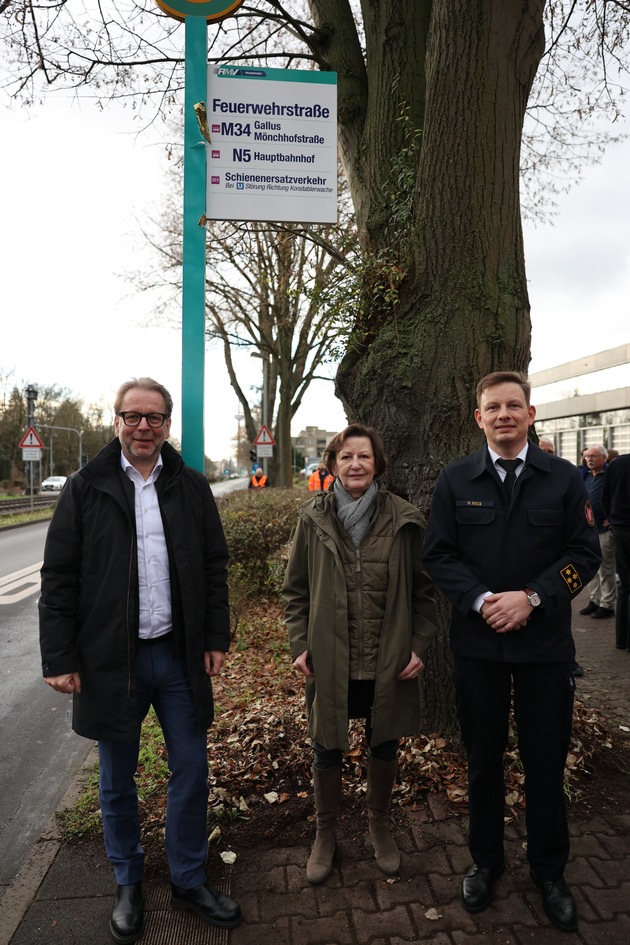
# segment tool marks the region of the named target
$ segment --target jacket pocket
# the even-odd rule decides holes
[[[546,508],[530,508],[526,511],[529,524],[535,527],[555,527],[562,526],[564,519],[564,513],[562,507],[550,507]]]
[[[456,522],[461,525],[469,525],[476,526],[492,524],[495,521],[496,513],[495,507],[467,506],[456,507],[455,514]]]

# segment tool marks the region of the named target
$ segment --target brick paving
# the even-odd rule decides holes
[[[230,933],[229,945],[391,945],[429,941],[436,945],[545,945],[568,940],[568,935],[551,926],[543,911],[540,896],[529,879],[522,824],[508,827],[506,834],[506,871],[497,883],[496,898],[487,910],[473,917],[462,908],[459,900],[461,877],[470,863],[466,837],[466,823],[439,794],[430,798],[427,810],[408,813],[408,825],[397,837],[401,851],[401,876],[391,883],[380,874],[372,858],[366,826],[357,825],[357,843],[341,845],[333,872],[324,885],[313,887],[305,879],[307,846],[256,852],[256,863],[236,862],[230,891],[240,902],[246,918],[242,926]],[[630,816],[618,814],[602,816],[596,814],[589,822],[571,822],[572,852],[566,875],[578,903],[581,924],[572,939],[585,945],[627,945],[630,939]],[[574,630],[578,660],[585,673],[577,682],[578,697],[603,712],[610,726],[630,725],[630,653],[615,650],[614,621],[580,616],[578,612],[589,601],[586,591],[574,602]]]
[[[243,852],[228,876],[214,876],[216,861],[209,865],[210,881],[221,882],[240,903],[246,920],[239,928],[228,933],[211,930],[189,914],[169,912],[167,885],[146,882],[148,921],[140,945],[394,945],[429,941],[434,945],[546,945],[571,939],[551,926],[543,912],[540,897],[528,877],[522,823],[506,828],[506,871],[497,883],[495,900],[486,911],[472,917],[459,905],[460,878],[469,864],[465,821],[437,794],[419,811],[407,811],[397,833],[402,859],[400,877],[388,882],[377,870],[369,844],[365,817],[357,825],[355,842],[342,841],[333,872],[325,884],[313,887],[305,879],[308,846],[257,848],[250,858]],[[29,868],[36,877],[30,886],[26,869],[0,903],[0,945],[74,945],[111,943],[107,924],[112,898],[111,871],[102,851],[60,844],[55,848],[38,872],[36,859]],[[630,815],[595,811],[590,821],[571,821],[572,855],[565,875],[577,900],[581,924],[571,940],[588,945],[627,945],[630,939]],[[574,603],[574,630],[578,658],[585,676],[577,681],[579,697],[604,713],[610,726],[630,726],[630,654],[615,649],[613,621],[578,616],[588,599],[585,591]],[[55,839],[53,835],[40,840],[41,856]]]

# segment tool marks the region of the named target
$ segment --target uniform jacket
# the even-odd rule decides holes
[[[583,480],[575,466],[543,451],[530,442],[525,467],[517,479],[509,506],[502,484],[485,445],[470,456],[450,464],[441,471],[435,489],[425,543],[425,568],[452,604],[451,643],[454,653],[471,658],[527,662],[557,662],[575,657],[571,631],[571,599],[583,589],[597,571],[600,561],[599,541]],[[483,593],[527,588],[537,591],[543,605],[534,609],[527,625],[502,635],[491,630],[471,605]]]
[[[328,749],[348,749],[348,714],[347,703],[349,671],[348,604],[338,520],[334,512],[332,493],[320,493],[309,500],[300,510],[283,589],[292,659],[307,650],[315,676],[305,681],[310,737]],[[389,585],[377,659],[374,704],[372,719],[374,744],[417,733],[420,728],[420,688],[417,681],[396,682],[396,677],[407,664],[413,650],[424,660],[430,643],[436,632],[436,616],[431,584],[422,567],[422,521],[419,511],[402,499],[382,490],[377,495],[379,511],[387,506],[393,517],[393,535],[389,556]]]
[[[79,672],[83,691],[73,696],[73,730],[90,739],[132,741],[138,731],[134,686],[139,604],[134,487],[120,465],[120,443],[115,439],[67,482],[59,498],[48,532],[45,548],[40,603],[40,638],[44,677]],[[213,720],[212,686],[203,664],[204,650],[229,650],[229,616],[226,569],[228,553],[215,502],[204,476],[188,466],[167,442],[161,452],[164,467],[155,482],[169,557],[175,654],[185,656],[199,725],[204,732]]]

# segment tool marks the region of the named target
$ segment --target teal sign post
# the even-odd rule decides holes
[[[170,0],[166,3],[156,0],[158,6],[169,15],[185,22],[184,176],[182,303],[182,455],[186,463],[202,472],[205,466],[204,433],[205,304],[205,267],[206,245],[205,215],[206,191],[206,141],[202,135],[197,114],[206,99],[207,81],[207,22],[220,20],[232,14],[244,0]]]

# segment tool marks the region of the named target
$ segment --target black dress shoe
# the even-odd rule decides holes
[[[466,873],[462,883],[461,898],[464,908],[471,913],[482,912],[490,903],[494,895],[494,884],[503,871],[503,865],[497,868],[483,867],[473,864]]]
[[[591,616],[592,619],[605,619],[614,617],[614,609],[605,608],[600,606],[595,609]]]
[[[120,945],[128,945],[135,942],[141,936],[144,926],[144,908],[142,890],[142,884],[139,882],[131,885],[118,885],[110,922],[110,930],[113,940]]]
[[[583,608],[579,611],[579,614],[585,616],[591,615],[598,607],[595,603],[591,601],[588,605]]]
[[[184,889],[171,883],[171,902],[176,908],[192,910],[208,923],[219,928],[231,929],[237,927],[243,919],[239,905],[232,899],[205,883],[191,889]]]
[[[577,906],[574,899],[563,878],[556,880],[541,880],[530,868],[530,875],[534,883],[541,893],[544,911],[552,923],[561,930],[569,932],[575,931],[578,926]]]

